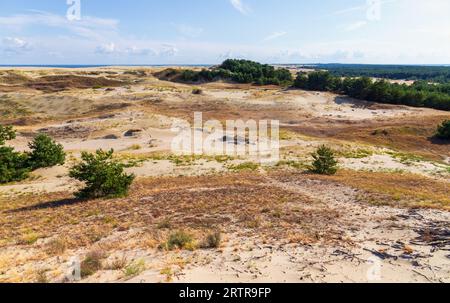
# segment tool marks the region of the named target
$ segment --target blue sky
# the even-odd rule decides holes
[[[0,5],[0,64],[187,64],[218,63],[227,58],[244,58],[270,63],[314,63],[318,62],[412,64],[450,64],[450,1],[445,0],[261,0],[15,0],[1,0]],[[67,13],[70,8],[76,8],[69,11],[76,20],[68,20]],[[78,1],[81,9],[76,11]]]

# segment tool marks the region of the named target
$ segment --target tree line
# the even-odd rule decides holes
[[[330,72],[333,76],[346,77],[369,77],[390,79],[397,80],[420,80],[438,83],[445,83],[450,81],[450,66],[421,66],[399,65],[378,65],[356,64],[317,64],[319,65],[307,66],[304,67],[325,70]]]
[[[200,71],[185,70],[181,71],[179,79],[184,82],[209,82],[217,80],[230,80],[239,83],[249,83],[259,85],[283,85],[287,86],[291,84],[293,80],[293,77],[289,70],[282,68],[275,68],[272,66],[247,60],[228,59],[219,66],[211,69],[204,69]]]
[[[307,74],[305,73],[299,73],[294,83],[294,87],[302,89],[320,91],[327,91],[347,95],[354,98],[364,100],[381,103],[395,104],[399,104],[417,107],[424,107],[450,111],[450,83],[442,84],[432,84],[422,81],[415,82],[413,85],[391,83],[385,80],[379,80],[375,81],[367,77],[354,78],[348,77],[344,78],[333,76],[329,71],[318,71]]]

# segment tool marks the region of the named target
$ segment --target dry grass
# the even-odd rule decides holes
[[[374,120],[356,122],[342,121],[333,121],[333,127],[330,127],[330,121],[322,120],[315,120],[310,122],[304,123],[300,126],[291,126],[286,128],[291,131],[316,138],[322,138],[328,141],[339,140],[345,142],[354,142],[360,144],[368,144],[372,146],[384,147],[401,152],[414,154],[432,160],[441,160],[446,157],[450,157],[450,149],[448,144],[444,144],[433,139],[437,126],[444,120],[449,118],[449,115],[431,116],[421,115],[420,117],[412,118],[399,118],[395,119],[378,121]]]
[[[441,117],[424,117],[418,120],[408,120],[400,121],[396,124],[386,123],[388,125],[382,125],[371,127],[362,127],[342,132],[336,137],[347,140],[365,142],[376,145],[390,148],[396,150],[414,154],[420,156],[433,160],[442,160],[443,156],[450,156],[450,149],[448,144],[442,144],[442,142],[437,142],[433,137],[436,131],[437,125],[445,119],[445,115]]]
[[[145,271],[146,267],[145,261],[143,260],[137,260],[127,265],[123,270],[125,277],[130,278],[134,277]]]
[[[448,182],[436,180],[413,174],[385,172],[371,172],[342,170],[336,176],[313,176],[316,178],[336,181],[352,187],[360,189],[366,192],[361,195],[361,199],[374,204],[400,206],[400,207],[427,208],[450,210],[450,185]]]
[[[80,267],[81,277],[86,277],[90,276],[94,274],[98,271],[102,269],[102,261],[105,257],[105,253],[103,251],[95,250],[97,251],[92,251],[88,253],[84,260],[81,262]]]
[[[305,232],[315,229],[318,221],[325,226],[328,222],[332,228],[335,214],[319,207],[298,212],[289,209],[293,204],[301,208],[310,206],[311,200],[300,194],[282,191],[267,184],[264,178],[253,173],[237,173],[222,176],[162,178],[138,179],[133,186],[129,197],[120,199],[83,201],[74,200],[67,194],[49,194],[24,198],[5,198],[1,201],[0,238],[9,240],[2,242],[3,246],[13,244],[22,238],[24,231],[45,238],[64,236],[64,245],[58,241],[47,245],[46,248],[50,254],[57,254],[67,249],[89,246],[100,241],[114,232],[138,228],[146,228],[151,233],[170,233],[171,229],[197,231],[196,239],[203,239],[207,233],[220,227],[225,233],[237,231],[251,235],[256,232],[279,238],[286,234],[285,226]],[[270,213],[264,212],[265,209],[283,209],[283,215],[274,216]],[[33,243],[19,243],[24,246]],[[170,217],[170,224],[165,220]],[[334,234],[330,230],[330,238]]]

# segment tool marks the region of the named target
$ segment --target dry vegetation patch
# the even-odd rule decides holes
[[[218,228],[223,229],[224,233],[235,232],[251,235],[258,233],[262,236],[278,238],[291,237],[292,232],[317,238],[319,232],[329,239],[335,237],[333,229],[339,216],[335,211],[331,211],[324,205],[318,204],[311,208],[311,199],[297,193],[285,192],[269,185],[263,177],[248,173],[237,173],[222,176],[165,178],[153,179],[140,179],[133,185],[129,197],[121,199],[84,201],[72,199],[68,194],[50,194],[17,198],[3,198],[0,210],[2,214],[0,219],[2,244],[34,245],[40,239],[56,237],[64,235],[64,240],[54,240],[46,246],[46,250],[52,254],[71,248],[91,245],[110,235],[114,231],[127,230],[131,228],[147,228],[151,231],[156,231],[162,228],[168,228],[167,233],[171,230],[191,230],[204,231],[203,236]],[[28,239],[33,235],[33,243],[23,242],[23,238]],[[208,241],[211,245],[218,240],[211,237]],[[162,224],[166,219],[170,217],[170,223]]]
[[[26,86],[30,88],[47,92],[56,92],[68,89],[82,89],[93,88],[112,87],[116,87],[125,85],[126,83],[121,81],[108,79],[103,77],[88,77],[84,76],[64,75],[55,75],[51,76],[46,76],[40,77],[33,81],[29,82]]]
[[[450,182],[442,181],[424,177],[419,175],[395,172],[374,172],[342,170],[336,176],[312,176],[316,179],[335,181],[355,188],[363,190],[360,197],[361,201],[365,201],[377,205],[388,205],[404,207],[421,208],[432,208],[450,210]]]

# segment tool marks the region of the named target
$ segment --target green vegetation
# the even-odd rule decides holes
[[[77,197],[82,198],[113,198],[126,196],[135,176],[124,173],[124,169],[125,165],[113,159],[113,150],[108,151],[98,150],[95,154],[84,152],[82,154],[82,162],[74,166],[70,171],[70,177],[74,178],[80,181],[85,182],[86,186],[81,191],[77,193]]]
[[[0,184],[24,180],[29,176],[30,169],[27,166],[27,158],[26,154],[19,152],[15,152],[14,148],[10,147],[0,146]]]
[[[345,94],[351,97],[358,99],[382,103],[395,104],[400,104],[417,107],[425,107],[443,110],[450,110],[450,83],[444,84],[430,84],[423,82],[417,82],[410,86],[390,83],[384,80],[373,81],[372,79],[366,77],[358,78],[347,78],[343,79],[331,75],[331,73],[324,71],[319,71],[308,74],[299,73],[295,81],[294,86],[302,89],[322,91],[331,91],[340,94]]]
[[[260,167],[261,166],[257,163],[251,162],[244,162],[244,163],[233,165],[228,166],[228,169],[238,172],[239,171],[254,171],[259,169]]]
[[[14,131],[12,126],[6,126],[0,125],[0,145],[4,145],[6,141],[12,140],[16,138],[16,132]]]
[[[375,153],[373,151],[364,149],[356,149],[358,150],[353,150],[342,152],[340,153],[340,157],[341,156],[348,159],[363,159],[371,156]]]
[[[28,234],[23,235],[19,241],[20,244],[27,245],[32,245],[34,244],[39,240],[40,236],[39,234],[32,232],[26,233]]]
[[[441,83],[450,82],[450,66],[411,66],[389,65],[369,65],[347,64],[320,64],[311,67],[329,71],[333,76],[342,77],[370,77],[400,80],[422,80],[432,82]]]
[[[10,126],[4,126],[0,125],[0,184],[24,180],[24,179],[28,178],[30,172],[39,168],[50,167],[61,164],[64,164],[65,158],[65,154],[62,145],[55,143],[53,139],[45,135],[38,135],[29,145],[31,153],[16,152],[13,147],[3,146],[7,141],[12,140],[16,138],[16,131]]]
[[[194,248],[193,237],[189,234],[183,231],[178,231],[169,235],[167,242],[163,243],[160,248],[166,249],[170,251],[176,249],[182,249],[193,250]]]
[[[132,263],[125,267],[123,271],[125,276],[129,278],[132,277],[134,277],[140,274],[144,271],[145,271],[146,267],[145,261],[141,259]]]
[[[19,152],[15,152],[14,148],[5,146],[3,146],[7,141],[12,140],[16,138],[16,133],[11,126],[4,126],[0,125],[0,184],[11,182],[18,181],[25,179],[29,176],[30,169],[27,166],[27,155],[23,153]]]
[[[34,170],[34,169],[50,167],[58,165],[63,165],[65,161],[65,153],[62,145],[56,143],[53,139],[48,136],[44,134],[39,134],[34,140],[33,142],[29,143],[29,147],[31,151],[28,156],[28,166]]]
[[[436,135],[438,138],[446,140],[450,140],[450,120],[446,120],[438,127]]]
[[[197,95],[201,95],[203,93],[202,89],[198,88],[194,88],[192,91],[192,94]]]
[[[334,153],[331,149],[325,146],[321,146],[312,154],[314,161],[310,170],[314,173],[325,175],[332,175],[336,174],[337,170],[337,166],[338,162],[335,158]]]
[[[327,69],[331,71],[317,71],[306,74],[300,72],[294,82],[289,70],[246,60],[228,59],[219,66],[209,69],[204,69],[200,71],[168,69],[161,73],[161,77],[167,80],[195,83],[223,80],[260,85],[276,85],[289,86],[293,84],[296,88],[321,91],[329,91],[341,94],[345,94],[351,97],[374,102],[432,108],[442,110],[450,110],[450,67],[435,67],[417,66],[413,67],[397,66],[345,66],[337,65],[313,66],[317,68]],[[411,79],[418,80],[412,85],[392,83],[385,80],[374,81],[366,76],[374,77],[400,79]],[[349,76],[342,80],[341,76]],[[434,80],[435,84],[427,83]],[[200,93],[198,90],[192,93]]]
[[[289,70],[246,60],[228,59],[219,66],[201,71],[168,69],[158,74],[161,78],[167,80],[193,83],[223,80],[260,85],[271,85],[292,86],[306,90],[328,91],[347,95],[354,98],[381,103],[399,104],[417,107],[424,107],[450,111],[450,67],[435,67],[417,66],[413,67],[397,66],[345,66],[337,65],[313,66],[317,68],[327,69],[331,71],[317,71],[310,73],[299,73],[294,82]],[[392,83],[385,80],[374,81],[366,76],[374,77],[400,79],[411,79],[418,80],[412,85]],[[194,90],[194,95],[201,92]],[[349,76],[342,80],[341,76]],[[428,83],[432,81],[437,83]]]
[[[288,86],[292,84],[293,78],[289,70],[281,68],[277,69],[272,66],[259,63],[247,60],[240,60],[228,59],[219,66],[211,69],[204,69],[198,72],[191,70],[179,70],[171,69],[165,72],[165,77],[173,78],[178,75],[177,80],[184,82],[208,82],[220,80],[227,80],[239,83],[248,83],[260,85],[279,85]]]
[[[307,165],[301,161],[295,160],[280,160],[276,165],[276,167],[285,167],[283,166],[291,167],[298,170],[307,168]]]

